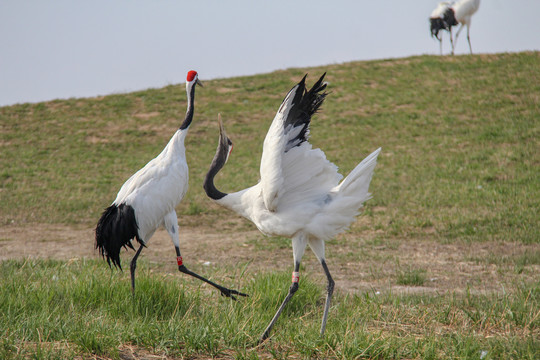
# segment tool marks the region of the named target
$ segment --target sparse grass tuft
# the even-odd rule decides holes
[[[397,273],[397,285],[414,286],[420,286],[424,285],[425,279],[426,270],[422,269],[410,269],[400,270]]]

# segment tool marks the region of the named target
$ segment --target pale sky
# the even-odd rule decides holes
[[[198,0],[194,1],[170,0],[0,0],[0,106],[25,102],[35,102],[60,98],[88,97],[160,87],[184,82],[186,72],[191,69],[197,70],[201,80],[262,73],[285,68],[315,66],[361,60],[402,57],[426,54],[439,55],[439,43],[430,37],[428,17],[440,0],[399,1],[395,0],[368,1],[356,0],[274,0],[270,1]],[[540,50],[540,0],[482,0],[478,12],[472,17],[471,42],[475,53],[514,52],[528,50]],[[469,53],[464,29],[457,44],[457,54]],[[448,34],[444,35],[444,53],[450,52]]]

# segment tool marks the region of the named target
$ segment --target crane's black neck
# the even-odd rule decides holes
[[[194,110],[195,91],[196,83],[193,83],[187,90],[187,110],[185,118],[183,122],[180,127],[180,130],[184,130],[188,128],[193,120]]]
[[[229,145],[230,139],[224,142],[220,137],[220,142],[214,158],[208,172],[207,172],[203,186],[207,196],[214,200],[219,200],[226,196],[227,194],[220,191],[215,187],[214,183],[214,179],[217,173],[222,169],[226,162],[229,152]]]

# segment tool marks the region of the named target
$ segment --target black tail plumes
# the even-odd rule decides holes
[[[437,37],[435,38],[440,39],[439,36],[439,32],[442,30],[449,30],[449,27],[447,23],[441,18],[431,18],[430,21],[431,27],[430,25],[431,35],[433,37]]]
[[[307,75],[297,84],[298,88],[293,99],[291,108],[285,121],[284,126],[287,129],[291,124],[293,129],[302,125],[302,129],[297,136],[289,140],[286,151],[308,140],[309,129],[309,125],[312,115],[318,111],[328,93],[324,92],[327,84],[322,82],[326,74],[325,72],[308,92],[306,91],[305,84],[305,80]]]
[[[120,258],[120,251],[122,247],[129,247],[134,249],[130,241],[135,238],[141,244],[143,244],[138,234],[138,226],[136,221],[134,208],[129,205],[123,204],[118,205],[114,204],[104,210],[104,211],[96,227],[96,241],[95,246],[103,257],[106,257],[108,263],[111,265],[111,259],[114,265],[121,269]]]

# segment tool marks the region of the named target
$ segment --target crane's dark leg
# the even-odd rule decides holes
[[[472,49],[471,43],[470,40],[469,32],[470,28],[468,24],[467,26],[467,38],[470,50],[470,54],[472,55],[473,54]]]
[[[135,255],[131,261],[130,266],[131,281],[132,293],[134,296],[135,286],[135,275],[136,265],[137,259],[141,252],[144,246],[144,245],[141,244]]]
[[[454,43],[452,31],[452,27],[450,25],[450,31],[449,29],[450,34],[451,50],[451,55],[454,55]]]
[[[183,262],[179,247],[175,247],[177,256],[177,262],[179,271],[183,273],[194,277],[207,283],[216,288],[220,291],[222,296],[231,297],[234,301],[237,298],[233,295],[245,296],[249,295],[242,293],[235,290],[226,288],[215,283],[193,272],[186,268]]]
[[[326,263],[324,259],[320,261],[328,281],[327,292],[325,307],[322,321],[321,330],[321,336],[323,336],[325,331],[328,313],[334,288],[335,283],[331,276]]]
[[[458,37],[462,30],[464,26],[463,23],[461,23],[459,28],[457,32],[456,33],[454,41],[454,47],[457,43],[457,41]]]
[[[180,252],[179,243],[179,232],[178,221],[177,216],[175,211],[170,211],[164,218],[163,224],[168,232],[175,247],[177,258],[177,262],[179,271],[185,274],[192,276],[209,284],[220,290],[222,296],[231,297],[234,301],[237,298],[233,295],[245,296],[249,296],[247,294],[241,293],[235,290],[229,289],[219,285],[191,271],[187,269],[183,263],[182,257]]]
[[[288,294],[275,314],[273,318],[263,333],[261,337],[260,342],[265,341],[268,337],[274,325],[281,314],[283,310],[287,304],[296,292],[298,290],[299,272],[300,263],[296,261],[294,271],[292,275],[292,283],[289,289]]]

